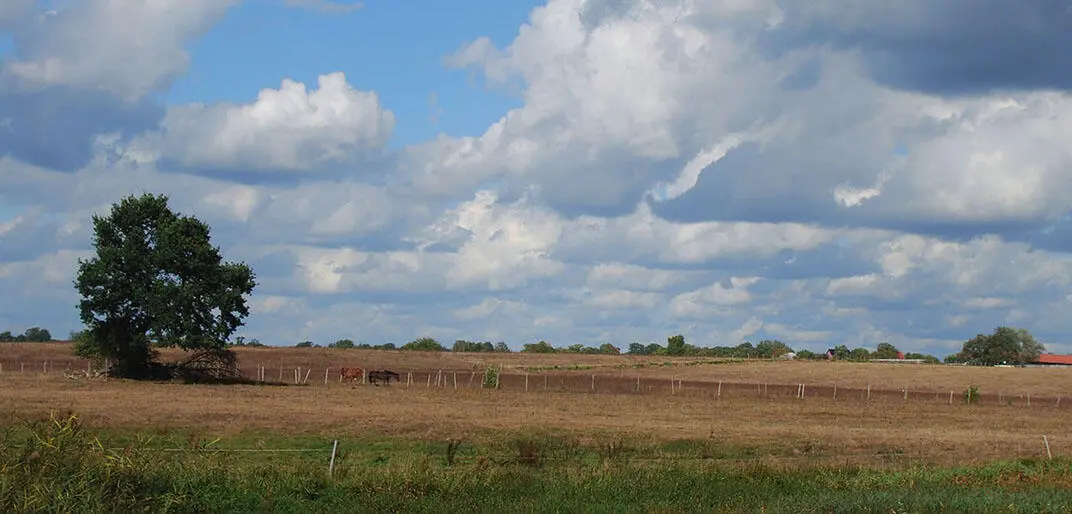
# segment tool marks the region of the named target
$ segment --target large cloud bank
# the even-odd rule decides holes
[[[519,90],[523,102],[481,133],[387,149],[397,118],[376,92],[357,90],[343,73],[325,69],[316,84],[265,84],[250,102],[161,106],[151,98],[183,74],[190,60],[184,48],[220,20],[237,0],[130,2],[86,0],[58,12],[40,13],[29,0],[0,6],[0,30],[12,35],[19,52],[0,67],[0,198],[11,207],[0,216],[0,330],[40,324],[56,331],[77,328],[72,277],[75,260],[89,251],[89,217],[125,194],[147,190],[171,194],[175,208],[207,220],[228,257],[252,263],[260,281],[246,335],[279,345],[306,339],[404,342],[418,336],[503,340],[516,347],[542,338],[557,345],[662,341],[675,332],[702,346],[778,337],[796,347],[871,346],[886,338],[903,349],[949,354],[965,339],[1003,323],[1030,329],[1054,351],[1068,350],[1072,234],[1067,215],[1072,204],[1072,13],[1063,1],[737,1],[551,0],[535,10],[512,42],[500,48],[480,36],[458,49],[445,49],[447,66],[483,75],[492,86]]]

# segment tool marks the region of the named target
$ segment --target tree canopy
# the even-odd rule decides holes
[[[329,348],[346,349],[352,349],[356,348],[356,344],[352,340],[343,338],[345,339],[340,339],[328,345]]]
[[[400,348],[401,350],[420,351],[444,351],[446,350],[436,339],[429,337],[423,337],[405,344]]]
[[[89,334],[79,345],[79,354],[106,357],[115,361],[117,374],[133,377],[142,376],[150,371],[155,357],[154,347],[177,347],[187,350],[225,350],[229,338],[249,314],[246,299],[256,285],[253,271],[244,263],[223,262],[218,248],[211,245],[208,225],[191,216],[183,216],[169,209],[167,195],[144,194],[137,197],[129,196],[114,204],[107,216],[93,215],[95,257],[79,261],[75,286],[82,298],[78,305],[81,319]]]
[[[678,334],[668,338],[667,347],[667,355],[677,356],[684,355],[686,352],[685,336]]]
[[[27,329],[21,335],[16,335],[9,331],[0,332],[0,342],[48,342],[53,340],[50,332],[46,329],[39,327],[32,327]]]
[[[991,334],[980,334],[965,342],[960,353],[947,359],[948,361],[982,365],[1013,364],[1022,364],[1036,361],[1041,353],[1045,350],[1044,345],[1036,341],[1034,337],[1025,329],[1016,329],[999,325]]]
[[[555,353],[555,348],[550,344],[542,340],[536,343],[532,343],[524,344],[522,350],[523,353]]]
[[[876,351],[872,354],[872,358],[881,359],[897,359],[901,352],[893,345],[887,342],[883,342],[878,345]]]

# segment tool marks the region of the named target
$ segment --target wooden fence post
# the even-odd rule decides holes
[[[326,385],[328,384],[329,374],[329,369],[331,368],[327,368],[325,369],[324,380],[324,384]]]
[[[338,441],[334,440],[332,448],[331,456],[329,464],[329,476],[333,475],[333,470],[335,459]]]

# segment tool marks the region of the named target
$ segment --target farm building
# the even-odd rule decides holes
[[[1037,358],[1039,359],[1030,365],[1035,366],[1072,366],[1072,355],[1042,354]]]

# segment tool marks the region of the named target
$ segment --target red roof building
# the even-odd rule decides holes
[[[1041,354],[1036,362],[1037,364],[1060,365],[1067,365],[1072,366],[1072,355]]]

